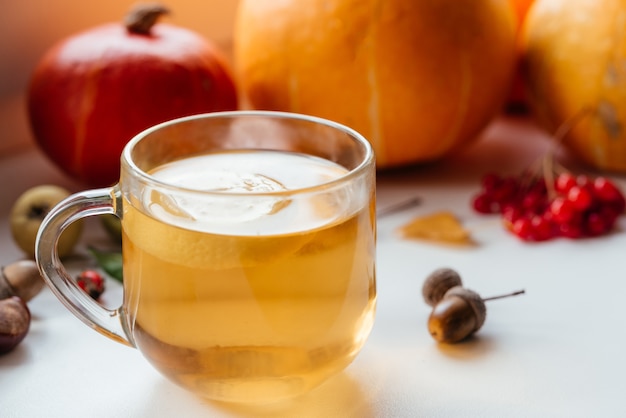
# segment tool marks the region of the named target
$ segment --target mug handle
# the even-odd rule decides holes
[[[98,303],[79,287],[68,273],[60,260],[57,250],[58,239],[63,231],[73,222],[85,217],[97,215],[112,214],[120,217],[121,205],[121,192],[117,186],[112,187],[96,189],[76,193],[63,200],[50,211],[43,221],[39,229],[35,246],[35,256],[38,267],[42,276],[58,299],[76,316],[87,325],[104,335],[127,346],[135,347],[135,343],[131,333],[124,313],[121,307],[114,310],[107,309]]]

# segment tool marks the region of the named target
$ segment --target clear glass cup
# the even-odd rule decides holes
[[[255,111],[235,111],[198,115],[169,121],[144,131],[131,140],[122,153],[120,180],[116,186],[75,193],[55,207],[42,223],[36,245],[36,259],[45,281],[70,311],[89,326],[112,339],[139,349],[144,357],[166,377],[203,397],[230,402],[270,402],[303,394],[345,368],[360,351],[373,325],[376,301],[375,264],[375,164],[372,148],[366,139],[350,128],[327,120],[290,113]],[[61,263],[56,250],[57,239],[68,225],[85,216],[113,214],[121,218],[124,298],[119,309],[106,309],[81,290]]]

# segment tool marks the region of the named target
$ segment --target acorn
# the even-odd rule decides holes
[[[0,300],[0,354],[4,354],[13,350],[26,336],[30,328],[31,314],[25,302],[20,298],[16,296],[11,297]]]
[[[432,337],[437,341],[443,343],[454,343],[462,341],[479,330],[484,324],[486,317],[486,301],[522,294],[526,291],[522,290],[506,294],[483,299],[479,294],[472,290],[459,286],[455,286],[446,291],[443,297],[434,307],[428,319],[428,330]]]
[[[462,340],[480,329],[484,323],[486,318],[486,307],[484,302],[478,293],[460,286],[456,286],[451,288],[445,293],[443,297],[434,307],[430,315],[428,322],[428,330],[435,340],[446,343],[454,343]]]
[[[462,286],[462,281],[460,275],[454,270],[450,268],[439,268],[432,272],[424,281],[422,289],[422,295],[426,303],[430,306],[434,306],[443,298],[445,293],[450,289],[456,286]]]
[[[2,267],[0,277],[0,300],[14,296],[18,296],[23,302],[28,302],[40,292],[44,286],[44,282],[38,269],[36,262],[32,260],[26,259],[17,261],[6,266]]]

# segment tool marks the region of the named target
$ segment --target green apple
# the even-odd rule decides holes
[[[34,258],[36,237],[40,226],[43,220],[53,207],[71,194],[67,189],[53,185],[39,185],[25,191],[14,203],[10,216],[11,233],[15,242],[29,257]],[[81,235],[83,224],[80,220],[69,225],[60,236],[57,248],[58,254],[61,258],[71,253]]]

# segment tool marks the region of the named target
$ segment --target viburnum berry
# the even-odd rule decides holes
[[[534,237],[532,225],[530,218],[522,217],[514,221],[511,229],[514,234],[521,238],[525,240],[533,240]]]
[[[575,185],[576,186],[571,187],[567,193],[567,198],[578,211],[585,211],[591,206],[593,202],[593,198],[591,193],[587,187]]]
[[[502,217],[505,222],[509,224],[513,224],[517,220],[522,217],[524,213],[522,208],[518,207],[514,205],[507,205],[502,211]]]
[[[553,224],[551,216],[539,215],[534,215],[531,219],[531,225],[533,232],[533,237],[535,241],[543,241],[548,240],[554,237],[554,231]]]
[[[531,213],[541,213],[545,208],[545,193],[538,190],[533,189],[523,196],[521,201],[521,205],[523,209]]]
[[[559,196],[552,201],[549,206],[549,210],[554,220],[559,223],[568,223],[574,218],[575,214],[575,208],[572,202],[565,198]]]
[[[555,191],[563,194],[568,193],[571,188],[577,184],[575,176],[568,172],[565,172],[558,175],[555,181]]]
[[[593,212],[586,217],[585,222],[585,232],[590,236],[598,236],[604,234],[609,230],[611,226],[608,221],[608,219],[603,218],[599,213]]]
[[[473,202],[473,207],[477,212],[486,214],[495,213],[493,206],[493,202],[487,193],[483,193],[474,197]]]
[[[614,183],[603,177],[597,177],[593,183],[593,189],[594,193],[599,200],[607,204],[620,214],[626,209],[626,200],[624,196]]]
[[[497,188],[491,191],[491,194],[494,200],[500,208],[510,202],[515,198],[518,193],[518,184],[514,178],[503,178]]]
[[[618,200],[621,194],[617,187],[610,181],[603,177],[597,177],[593,183],[593,190],[596,195],[600,200],[608,202]]]
[[[487,192],[495,190],[499,185],[501,183],[501,179],[499,175],[495,173],[489,173],[484,175],[481,181],[482,188]]]
[[[600,236],[611,231],[617,219],[626,210],[626,200],[620,189],[610,180],[604,177],[592,178],[586,175],[577,175],[564,171],[554,176],[540,176],[525,172],[516,177],[512,176],[506,177],[491,173],[486,175],[481,182],[482,191],[472,199],[472,205],[477,212],[485,214],[493,213],[500,214],[506,228],[521,239],[527,241],[543,241],[558,237],[577,238]]]
[[[101,274],[97,271],[88,269],[81,272],[76,281],[79,287],[87,293],[94,299],[97,300],[101,296],[105,289],[105,280]]]

